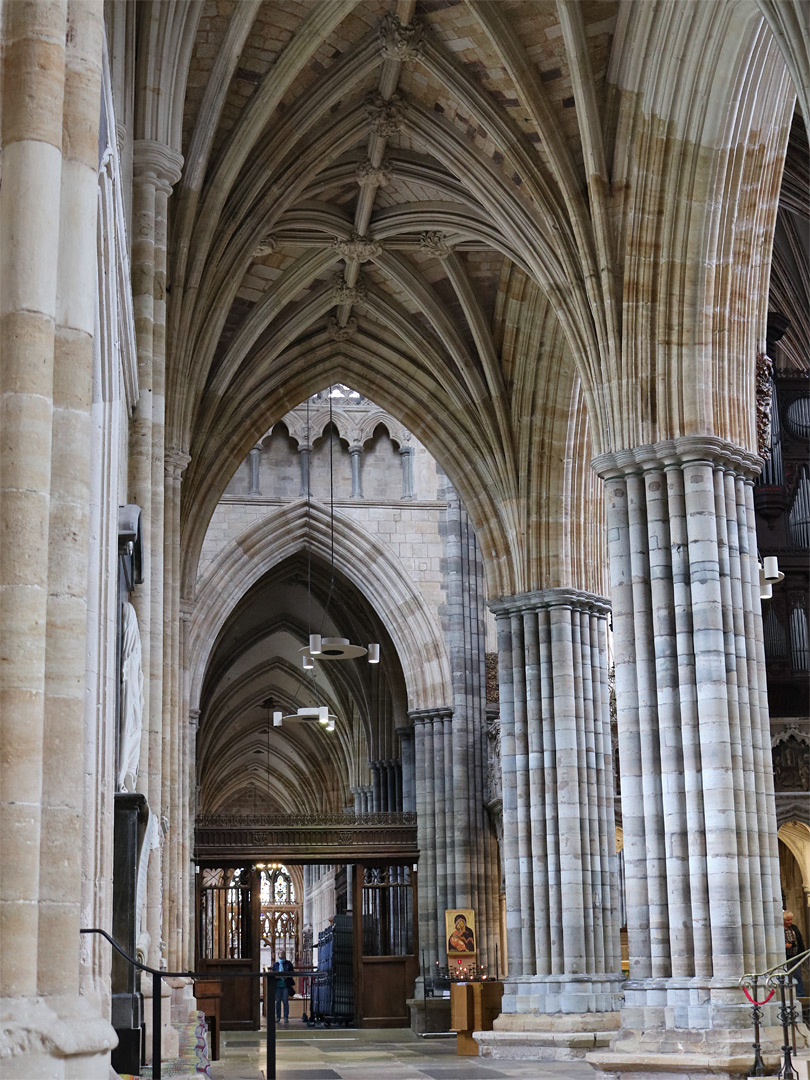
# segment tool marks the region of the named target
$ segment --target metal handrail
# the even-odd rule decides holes
[[[760,973],[746,973],[739,979],[739,984],[752,1004],[752,1015],[754,1026],[754,1045],[755,1057],[750,1076],[766,1076],[764,1064],[761,1057],[760,1030],[762,1008],[778,989],[780,993],[780,1004],[777,1016],[783,1028],[783,1063],[778,1075],[783,1080],[798,1080],[798,1073],[792,1063],[792,1056],[796,1053],[795,1034],[799,1011],[796,1006],[793,991],[794,983],[793,974],[805,961],[810,960],[810,948],[788,960],[783,961]],[[763,1002],[756,1001],[759,979],[772,991]],[[753,992],[753,997],[747,993],[750,988]]]
[[[247,972],[225,971],[218,972],[172,971],[154,969],[132,957],[105,931],[98,928],[80,928],[80,934],[97,934],[106,939],[121,956],[136,968],[153,976],[152,1043],[152,1080],[162,1080],[161,1060],[162,1050],[161,979],[166,978],[216,979],[225,978],[264,978],[267,1009],[266,1070],[267,1080],[276,1080],[276,1036],[275,1009],[270,1007],[270,981],[283,977],[308,976],[317,973],[317,969],[295,969],[282,972],[271,971]]]

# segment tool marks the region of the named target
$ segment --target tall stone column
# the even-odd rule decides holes
[[[418,888],[419,931],[420,949],[424,957],[426,969],[432,970],[436,963],[446,964],[446,951],[441,947],[444,927],[444,910],[447,904],[447,876],[445,802],[444,792],[445,770],[443,765],[444,743],[444,726],[451,723],[452,711],[448,707],[413,711],[408,714],[413,724],[415,769],[415,797],[417,820],[417,840],[420,854]],[[437,752],[442,753],[442,765],[436,759]]]
[[[416,812],[415,782],[414,737],[414,729],[410,727],[400,727],[394,730],[400,741],[402,789],[401,799],[403,812],[412,813]]]
[[[574,590],[555,588],[502,599],[490,605],[497,617],[500,678],[500,723],[508,966],[502,1015],[496,1022],[492,1041],[499,1057],[498,1034],[520,1032],[538,1057],[570,1056],[583,1031],[606,1033],[617,1026],[621,982],[617,909],[618,896],[607,670],[607,603],[602,598]]]
[[[194,967],[196,958],[195,953],[195,928],[197,923],[195,867],[192,862],[193,833],[197,810],[196,799],[196,750],[200,713],[200,709],[189,709],[186,730],[186,765],[184,773],[184,786],[183,809],[184,813],[183,836],[185,840],[184,858],[188,873],[184,893],[184,910],[183,914],[185,965],[191,971]],[[187,618],[184,611],[183,625],[184,629],[184,646],[187,622]],[[187,686],[184,696],[184,709],[187,698]],[[187,675],[187,665],[183,674]]]
[[[134,150],[132,267],[134,316],[138,357],[139,397],[130,429],[129,460],[130,499],[142,508],[141,524],[144,549],[144,587],[135,594],[134,603],[141,632],[145,686],[144,731],[138,789],[147,797],[151,812],[162,816],[169,800],[170,776],[163,773],[163,661],[165,404],[165,362],[167,217],[169,196],[181,173],[182,156],[171,148],[150,140],[138,140]],[[161,894],[162,880],[160,849],[155,849],[150,857],[147,880],[147,927],[150,938],[149,963],[160,966],[162,926]]]
[[[447,907],[471,908],[476,912],[478,962],[491,968],[497,939],[498,873],[494,839],[484,806],[487,768],[485,708],[485,664],[484,635],[485,619],[483,567],[473,528],[455,490],[447,489],[447,509],[443,527],[447,564],[447,595],[444,620],[453,687],[452,723],[445,724],[443,753],[446,773],[445,848],[447,855]]]
[[[684,1076],[692,1054],[711,1054],[715,1066],[750,1045],[750,1011],[736,984],[742,973],[764,970],[782,958],[778,862],[752,486],[761,462],[741,449],[714,437],[686,437],[598,457],[592,465],[605,480],[613,612],[630,972],[616,1053],[679,1049],[685,1052]]]
[[[378,762],[369,762],[369,768],[371,773],[372,783],[372,801],[370,809],[372,812],[377,813],[381,811],[381,764]]]
[[[190,455],[174,447],[165,455],[164,580],[163,760],[162,771],[168,782],[164,791],[164,813],[170,823],[164,852],[163,873],[164,915],[163,938],[167,946],[169,968],[176,971],[182,966],[184,951],[182,941],[185,928],[182,918],[188,863],[186,855],[188,843],[184,827],[183,799],[186,743],[186,714],[182,700],[182,674],[180,580],[181,573],[180,544],[181,483],[183,473],[190,461]]]
[[[33,998],[37,991],[36,950],[37,946],[45,687],[49,530],[54,361],[62,156],[62,116],[65,76],[65,3],[55,2],[38,5],[10,5],[5,12],[5,38],[2,143],[3,181],[0,191],[1,264],[0,323],[3,361],[0,365],[0,496],[5,527],[0,533],[0,612],[5,658],[0,670],[0,761],[4,826],[0,834],[0,858],[2,862],[0,948],[3,994],[11,998]]]
[[[0,1009],[0,1058],[4,1077],[34,1079],[47,1076],[107,1077],[114,1032],[80,994],[78,953],[81,901],[84,720],[89,541],[91,422],[96,285],[97,174],[103,28],[100,7],[72,2],[8,5],[4,12],[4,41],[0,269],[3,285],[0,295],[0,501],[0,622],[4,644],[0,678],[0,775],[3,822],[0,852],[0,960],[2,971]]]

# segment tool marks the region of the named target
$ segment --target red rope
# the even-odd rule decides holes
[[[755,1001],[751,996],[748,991],[747,987],[743,985],[742,989],[743,989],[745,995],[750,1002],[755,1005],[763,1005],[767,1003],[773,996],[775,992],[775,989],[771,991],[764,1001]]]

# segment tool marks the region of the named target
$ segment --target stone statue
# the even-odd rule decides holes
[[[118,791],[134,790],[140,759],[144,701],[141,641],[135,609],[131,604],[125,603],[123,613],[121,679],[120,735],[117,780]]]

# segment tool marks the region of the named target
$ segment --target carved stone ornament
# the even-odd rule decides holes
[[[139,767],[144,703],[141,641],[135,608],[127,602],[124,606],[122,633],[121,688],[119,755],[117,775],[117,786],[119,791],[133,790]]]
[[[395,94],[387,101],[377,90],[366,98],[365,108],[372,130],[381,137],[388,137],[398,133],[401,127],[403,106],[401,97]]]
[[[763,353],[757,356],[756,381],[756,415],[758,454],[765,459],[771,458],[771,418],[772,396],[772,379],[773,363],[770,357]]]
[[[341,326],[336,318],[332,317],[329,321],[328,327],[330,336],[334,341],[341,342],[351,339],[355,334],[358,327],[358,323],[357,319],[353,317],[349,319],[345,325]]]
[[[420,238],[420,250],[426,254],[439,259],[445,259],[452,253],[453,249],[446,236],[442,232],[436,231],[423,233]]]
[[[385,186],[391,182],[393,172],[391,164],[388,160],[384,160],[377,168],[370,159],[366,159],[363,163],[358,166],[355,172],[355,178],[360,187],[371,186]]]
[[[348,240],[336,238],[333,243],[333,248],[336,253],[345,258],[365,262],[378,257],[382,252],[382,244],[360,235],[353,230]]]
[[[259,258],[274,253],[277,248],[277,239],[272,235],[268,234],[267,236],[263,237],[257,246],[254,252],[254,257]]]
[[[405,26],[394,13],[387,13],[380,22],[378,33],[382,54],[387,59],[395,59],[403,62],[417,59],[421,54],[423,29],[420,23],[416,20]]]
[[[362,303],[365,298],[366,292],[365,284],[359,278],[354,286],[349,286],[345,281],[342,276],[338,276],[335,280],[333,286],[333,299],[336,304],[351,304]]]

